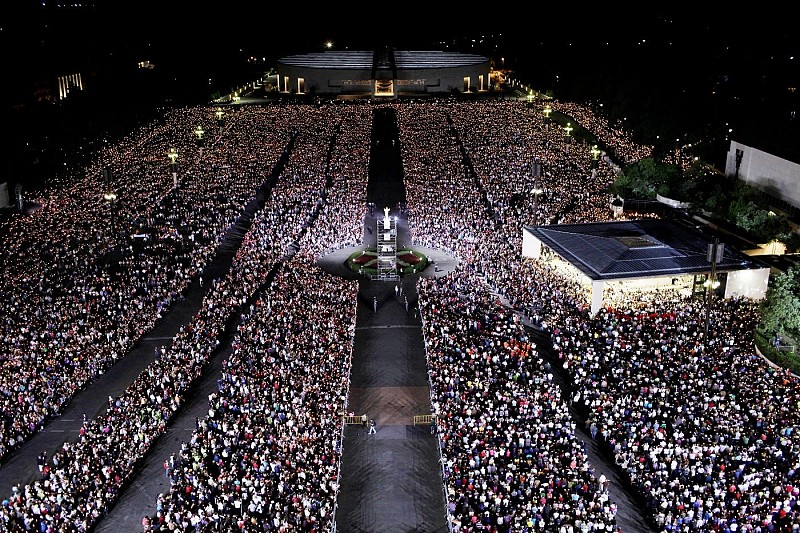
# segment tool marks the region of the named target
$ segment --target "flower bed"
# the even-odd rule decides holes
[[[352,262],[362,267],[372,266],[377,264],[377,253],[375,252],[362,251],[360,255],[352,259]]]
[[[404,253],[396,256],[398,264],[405,266],[415,265],[419,263],[421,259],[409,251],[408,253]]]
[[[361,274],[372,275],[377,274],[378,254],[376,248],[368,248],[351,254],[347,260],[347,264],[350,270]],[[397,250],[396,257],[396,269],[401,276],[420,272],[427,267],[427,257],[419,252],[409,249]]]

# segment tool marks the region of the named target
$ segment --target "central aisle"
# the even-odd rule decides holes
[[[376,422],[376,432],[370,435],[366,426],[346,425],[343,442],[340,492],[337,506],[336,527],[338,533],[365,532],[448,532],[438,441],[428,425],[414,425],[414,416],[432,414],[424,342],[417,306],[416,280],[420,277],[416,275],[395,282],[360,280],[356,328],[353,350],[348,411],[371,418]],[[397,216],[398,248],[410,243],[406,218],[399,207],[405,203],[401,161],[393,112],[382,110],[374,116],[368,201],[375,206],[374,213],[365,217],[365,246],[375,245],[374,228],[385,207],[391,208],[390,216]]]

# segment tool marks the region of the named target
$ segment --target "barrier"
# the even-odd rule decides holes
[[[350,415],[343,416],[345,425],[367,425],[368,419],[367,415],[360,415],[356,416]]]
[[[436,419],[436,415],[430,414],[426,415],[415,415],[413,418],[413,425],[429,425],[433,423]]]

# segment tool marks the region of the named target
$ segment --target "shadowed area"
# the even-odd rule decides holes
[[[359,306],[352,364],[349,411],[357,415],[365,414],[376,421],[376,434],[368,434],[368,427],[357,425],[346,426],[343,444],[342,479],[337,512],[337,532],[428,532],[447,531],[438,441],[427,424],[414,425],[414,416],[431,414],[430,391],[427,380],[424,343],[415,308],[406,311],[405,299],[416,301],[415,279],[403,279],[403,293],[395,292],[395,283],[361,281],[362,295]],[[372,307],[373,295],[380,301],[377,313]]]

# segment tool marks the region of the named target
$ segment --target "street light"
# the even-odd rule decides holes
[[[709,345],[709,341],[708,337],[709,333],[710,314],[712,305],[713,292],[720,284],[716,277],[716,271],[717,263],[723,258],[724,252],[724,244],[719,242],[719,238],[715,238],[715,242],[708,244],[707,259],[711,264],[711,269],[710,274],[703,284],[706,290],[705,299],[706,297],[706,311],[705,324],[704,341],[707,349]]]
[[[592,178],[596,178],[596,172],[598,165],[599,155],[601,154],[601,150],[599,150],[596,144],[591,148],[592,159],[591,163],[592,173]]]
[[[544,114],[545,118],[549,120],[552,110],[550,106],[548,105],[547,105],[543,108],[542,113]]]
[[[619,218],[623,214],[624,210],[624,201],[618,194],[610,203],[612,212],[615,219]]]
[[[529,90],[527,97],[528,106],[530,107],[532,104],[534,96],[532,90]]]
[[[170,161],[170,166],[172,170],[173,174],[173,181],[174,189],[178,187],[177,173],[177,169],[178,163],[177,164],[178,155],[178,151],[174,147],[169,150],[167,154]]]
[[[534,225],[538,225],[539,195],[545,191],[541,186],[540,180],[542,173],[542,164],[536,160],[531,163],[531,175],[533,182],[531,193],[533,200],[532,206],[533,208],[533,219]]]
[[[571,133],[574,128],[572,127],[570,122],[568,122],[564,128],[565,133],[565,137],[566,137],[568,142],[572,141],[571,140]]]
[[[194,132],[197,138],[198,145],[200,149],[200,157],[202,157],[203,153],[204,142],[203,137],[205,130],[203,130],[202,126],[198,125]]]
[[[534,185],[531,191],[533,198],[532,206],[533,208],[533,223],[535,226],[538,225],[539,216],[539,196],[545,191],[540,186],[537,179],[534,183]]]
[[[103,197],[106,202],[110,208],[110,212],[111,226],[112,236],[115,232],[115,205],[117,198],[117,194],[113,191],[109,191],[104,193]]]

